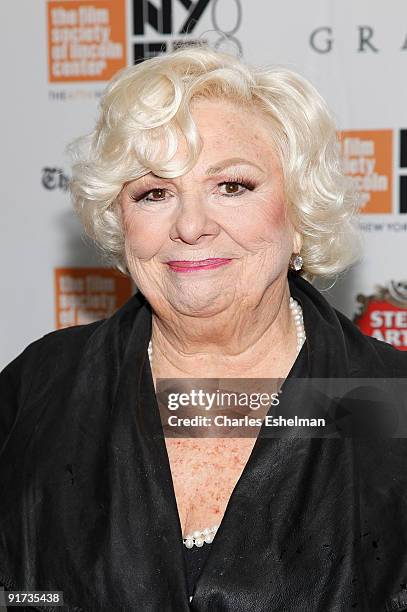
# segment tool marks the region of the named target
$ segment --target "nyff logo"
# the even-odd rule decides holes
[[[207,7],[211,4],[210,23],[209,29],[219,34],[219,40],[214,43],[215,48],[219,47],[225,40],[225,34],[228,41],[235,46],[238,54],[242,55],[241,42],[234,36],[242,23],[242,13],[241,0],[233,0],[233,2],[221,0],[163,0],[154,4],[151,0],[133,0],[133,35],[135,39],[133,47],[134,51],[134,63],[177,48],[181,46],[197,43],[198,39],[194,40],[189,37],[199,23]],[[140,40],[141,37],[150,36],[154,37],[156,32],[159,36],[159,40]],[[228,20],[227,28],[219,25],[220,15],[223,21]],[[199,42],[205,42],[200,36]]]

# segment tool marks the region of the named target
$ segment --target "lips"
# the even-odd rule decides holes
[[[167,262],[169,265],[179,267],[199,267],[201,266],[227,262],[231,259],[217,258],[210,258],[208,259],[200,260],[196,261],[180,260],[176,260]]]
[[[175,271],[189,271],[205,269],[212,269],[225,264],[229,263],[232,259],[218,258],[210,258],[202,260],[197,261],[179,260],[175,260],[167,262],[170,268]]]

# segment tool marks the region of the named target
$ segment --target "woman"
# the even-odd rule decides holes
[[[8,589],[60,590],[66,610],[209,611],[321,611],[407,609],[405,440],[324,439],[320,437],[216,437],[213,425],[204,437],[164,437],[156,397],[159,379],[262,379],[357,378],[406,377],[407,355],[362,333],[344,315],[332,308],[310,282],[316,277],[339,275],[357,259],[360,243],[352,220],[357,209],[338,162],[335,126],[323,100],[307,81],[286,69],[249,67],[234,57],[203,47],[181,49],[120,71],[106,89],[95,131],[72,146],[75,157],[71,187],[73,202],[87,232],[115,266],[132,277],[139,291],[108,320],[52,332],[28,346],[1,374],[1,478],[4,501],[0,517],[0,581]],[[295,399],[295,388],[280,409],[289,409]]]

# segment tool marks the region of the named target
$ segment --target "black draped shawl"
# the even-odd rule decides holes
[[[0,580],[7,590],[63,590],[64,608],[37,606],[39,610],[177,612],[194,611],[300,612],[407,610],[407,440],[401,439],[258,438],[234,491],[189,604],[181,529],[166,447],[147,352],[152,322],[151,307],[139,291],[108,320],[51,332],[28,346],[0,375]],[[387,344],[363,335],[349,319],[332,307],[310,283],[289,273],[290,292],[302,307],[307,340],[288,377],[407,377],[407,354]]]

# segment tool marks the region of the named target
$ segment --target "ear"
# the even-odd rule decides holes
[[[300,253],[302,248],[303,243],[303,239],[302,235],[298,232],[294,230],[293,239],[293,252],[298,253]]]

